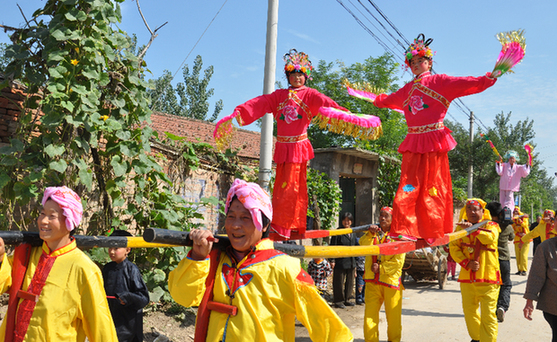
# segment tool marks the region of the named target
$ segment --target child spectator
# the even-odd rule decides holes
[[[0,237],[0,292],[10,291],[8,311],[0,329],[0,341],[33,341],[84,342],[86,337],[91,342],[117,342],[117,336],[109,310],[103,286],[101,271],[77,246],[73,233],[81,221],[83,210],[80,197],[72,190],[64,186],[46,188],[42,201],[42,208],[37,221],[40,237],[43,241],[42,247],[33,247],[26,243],[16,247],[13,257],[5,258],[4,242]]]
[[[328,278],[332,273],[332,268],[330,264],[326,259],[322,258],[313,258],[309,263],[307,269],[322,297],[325,298],[325,293],[328,288]]]
[[[356,262],[355,257],[345,257],[339,258],[331,259],[333,270],[333,300],[335,307],[344,309],[348,306],[353,306],[356,304],[348,300],[353,297]],[[353,232],[349,234],[332,236],[330,243],[331,246],[353,246],[357,245],[356,236]],[[338,229],[346,228],[350,228],[353,222],[353,216],[350,212],[346,212],[341,216],[342,227]]]
[[[452,280],[455,280],[456,268],[456,263],[450,254],[449,245],[444,245],[443,247],[444,251],[448,253],[447,256],[447,261],[448,275],[450,275]]]
[[[364,279],[365,267],[365,256],[356,257],[356,304],[361,305],[365,304],[365,283]],[[359,245],[359,237],[357,240],[357,245]]]
[[[102,272],[105,284],[104,285],[108,300],[109,307],[114,321],[119,342],[143,342],[143,308],[149,303],[149,294],[138,267],[127,258],[131,248],[117,247],[107,249],[112,262],[105,264]],[[121,230],[115,230],[110,236],[132,236],[129,232]]]

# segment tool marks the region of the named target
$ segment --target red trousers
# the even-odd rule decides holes
[[[395,236],[399,235],[425,239],[441,237],[453,231],[453,203],[452,186],[447,152],[433,152],[421,154],[408,152],[403,152],[400,183],[393,204],[393,219],[390,235]]]
[[[272,231],[278,234],[284,238],[289,238],[291,230],[296,230],[302,235],[306,229],[306,220],[308,203],[307,182],[307,162],[303,163],[282,163],[277,165],[276,170],[276,176],[273,191],[272,202],[273,208]]]

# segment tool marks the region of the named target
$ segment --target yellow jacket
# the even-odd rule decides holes
[[[529,223],[527,218],[526,218],[522,220],[522,223],[520,223],[515,220],[512,226],[513,226],[514,231],[515,235],[514,242],[516,244],[520,242],[521,242],[521,238],[530,232],[529,227]]]
[[[543,242],[549,238],[551,238],[557,236],[557,232],[554,226],[548,233],[546,230],[547,226],[545,221],[542,220],[534,229],[524,236],[522,238],[522,242],[524,243],[528,243],[533,239],[539,236],[541,240],[541,242]]]
[[[500,225],[490,220],[485,226],[473,233],[460,239],[450,242],[450,253],[453,259],[462,266],[458,281],[460,282],[475,283],[480,282],[497,284],[501,284],[501,280],[497,247]],[[479,270],[475,272],[470,271],[468,268],[469,261],[474,260],[477,255],[480,266]],[[462,226],[457,225],[455,231],[463,230]]]
[[[379,265],[380,266],[379,277],[371,270],[374,262],[378,260],[378,257],[374,256],[366,256],[365,265],[364,280],[367,282],[371,282],[392,288],[399,289],[401,284],[400,279],[402,272],[402,268],[404,264],[406,255],[404,252],[403,254],[391,255],[386,255],[380,256]],[[375,233],[368,231],[359,239],[360,245],[374,245],[391,242],[391,238],[386,234],[381,238]]]
[[[32,248],[29,264],[21,290],[26,291],[36,270],[42,252],[57,257],[51,270],[34,309],[24,341],[45,341],[68,342],[85,341],[86,336],[90,342],[114,342],[118,341],[112,317],[109,310],[100,269],[80,250],[76,248],[75,239],[71,243],[50,253],[48,246],[44,243],[42,247],[36,247]],[[0,267],[0,288],[2,292],[7,292],[12,283],[11,272],[12,259],[5,257]],[[0,340],[5,341],[6,319],[4,319],[0,328]]]
[[[211,310],[206,341],[295,341],[295,319],[299,320],[307,329],[312,341],[354,341],[351,332],[319,294],[309,275],[301,269],[300,261],[273,249],[273,242],[263,238],[245,258],[236,263],[228,252],[221,252],[213,290],[213,301],[237,307],[237,316]],[[169,290],[173,298],[180,304],[187,307],[199,305],[205,291],[205,281],[209,271],[209,259],[198,261],[193,260],[187,256],[169,275]]]

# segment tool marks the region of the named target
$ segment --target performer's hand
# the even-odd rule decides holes
[[[373,263],[371,269],[373,273],[378,274],[380,271],[380,267],[378,263]]]
[[[204,260],[209,254],[212,248],[213,242],[214,237],[211,231],[207,230],[193,229],[195,230],[190,231],[189,236],[193,243],[191,257],[195,260]]]
[[[465,221],[461,222],[458,222],[457,225],[462,226],[464,228],[468,228],[472,226],[472,223]]]
[[[381,229],[379,226],[375,225],[370,225],[368,229],[371,233],[373,233],[377,234]]]
[[[523,310],[524,317],[529,320],[532,320],[532,315],[534,308],[533,304],[533,300],[529,299],[527,299],[526,302],[526,304]]]
[[[0,238],[0,262],[2,262],[5,254],[5,246],[4,242],[2,238]]]
[[[479,270],[480,266],[480,263],[477,261],[472,260],[472,261],[469,262],[468,265],[470,269],[470,270],[475,272]]]
[[[118,298],[121,304],[121,305],[125,305],[126,303],[120,298]]]

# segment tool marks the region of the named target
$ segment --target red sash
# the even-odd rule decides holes
[[[14,334],[16,318],[16,314],[18,306],[19,298],[17,295],[18,291],[21,289],[28,264],[32,248],[31,244],[23,244],[15,248],[12,270],[12,285],[9,291],[9,300],[8,309],[6,317],[6,325],[5,342],[14,342]],[[5,259],[4,262],[8,262]]]
[[[210,313],[211,309],[208,307],[208,303],[213,300],[213,290],[216,273],[218,267],[221,250],[217,248],[213,248],[211,251],[209,256],[210,260],[210,270],[205,283],[206,289],[203,297],[198,309],[195,331],[194,338],[194,342],[205,342],[207,334]]]
[[[14,335],[14,342],[22,342],[24,339],[29,326],[30,320],[43,288],[57,256],[49,256],[43,251],[40,257],[37,267],[27,291],[19,290],[17,296],[23,299],[17,311],[17,317]]]

